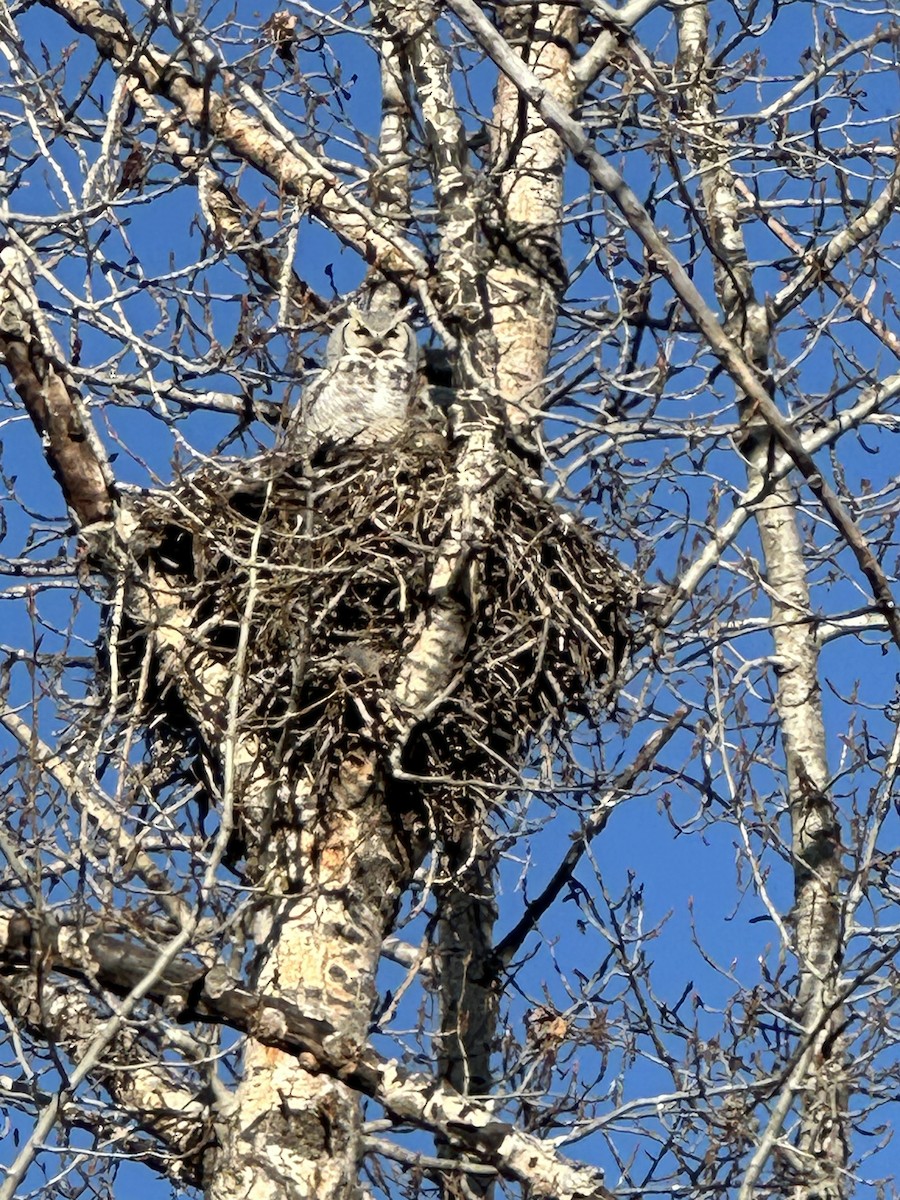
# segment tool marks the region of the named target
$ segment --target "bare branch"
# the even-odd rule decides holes
[[[573,876],[575,870],[593,839],[604,830],[614,809],[627,798],[642,774],[648,771],[663,748],[681,727],[688,713],[686,707],[677,710],[647,742],[634,759],[615,779],[604,795],[597,800],[579,835],[573,842],[542,892],[529,902],[523,915],[511,930],[502,938],[493,951],[493,957],[498,968],[508,966],[528,935],[535,930],[540,919],[547,911]]]
[[[439,1133],[509,1179],[528,1184],[536,1197],[561,1200],[605,1200],[611,1194],[603,1187],[601,1173],[593,1168],[566,1161],[552,1146],[495,1117],[490,1105],[460,1095],[424,1076],[410,1074],[372,1050],[346,1044],[330,1024],[308,1016],[284,1000],[263,997],[236,984],[221,967],[207,972],[178,961],[168,946],[165,958],[136,944],[97,931],[82,937],[63,928],[34,927],[32,936],[40,938],[43,952],[55,969],[88,979],[95,976],[104,986],[125,996],[143,995],[179,1009],[183,1017],[226,1024],[272,1047],[300,1057],[305,1069],[325,1073],[380,1102],[395,1117]],[[9,945],[9,915],[3,942],[14,963],[21,960],[22,944]]]
[[[894,138],[898,148],[889,179],[878,197],[836,235],[809,255],[804,255],[804,264],[790,282],[768,302],[773,319],[778,320],[791,311],[814,289],[824,281],[843,297],[849,296],[849,289],[833,280],[832,272],[853,250],[867,240],[877,236],[897,209],[900,198],[900,132]],[[854,302],[850,296],[848,301],[853,308]]]
[[[843,503],[804,449],[790,422],[781,415],[760,379],[737,345],[726,333],[673,252],[660,237],[644,207],[613,166],[592,147],[582,127],[568,115],[502,39],[471,0],[449,0],[451,8],[489,54],[564,141],[579,163],[608,195],[652,255],[655,262],[697,324],[710,347],[747,398],[753,414],[764,421],[784,447],[850,547],[888,623],[893,640],[900,646],[900,614],[887,577]]]
[[[65,369],[63,356],[53,339],[40,312],[34,288],[22,255],[7,241],[0,250],[0,312],[0,353],[37,432],[42,438],[47,460],[58,480],[67,504],[83,526],[111,519],[115,502],[115,489],[112,473],[79,391]]]
[[[177,68],[170,69],[169,56],[153,51],[141,51],[124,22],[94,0],[54,0],[50,5],[78,31],[92,36],[100,52],[132,76],[146,91],[163,96],[177,106],[180,115],[199,131],[207,129],[239,157],[276,182],[285,194],[294,196],[380,270],[408,283],[428,269],[420,253],[383,217],[378,218],[339,181],[334,171],[297,141],[271,111],[265,100],[246,84],[236,81],[203,45],[192,43],[207,71],[204,80],[197,80]],[[242,114],[224,93],[213,90],[212,83],[220,75],[226,88],[232,86],[258,112],[256,117]]]

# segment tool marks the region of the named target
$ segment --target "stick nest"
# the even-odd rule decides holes
[[[200,675],[211,662],[232,671],[247,629],[239,724],[279,763],[303,764],[311,778],[352,743],[387,747],[408,715],[398,712],[395,690],[404,663],[436,603],[429,586],[461,499],[453,456],[442,437],[418,433],[388,447],[334,450],[313,467],[287,463],[274,457],[193,472],[169,491],[144,496],[132,509],[139,523],[140,586],[151,595],[150,575],[165,578],[190,614],[190,654]],[[633,637],[637,590],[636,578],[602,547],[590,526],[528,486],[521,461],[509,456],[494,486],[494,527],[488,544],[473,550],[478,564],[474,588],[460,579],[457,602],[469,625],[469,640],[440,701],[407,728],[402,745],[402,771],[436,778],[514,783],[527,743],[562,728],[570,712],[596,712],[608,706],[612,679]],[[225,696],[207,697],[212,719],[224,730],[227,720]],[[156,704],[162,709],[176,701],[169,681]]]

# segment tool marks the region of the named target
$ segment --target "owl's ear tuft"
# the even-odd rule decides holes
[[[419,346],[414,329],[409,325],[405,325],[406,339],[406,357],[414,370],[417,367],[419,358]]]
[[[327,366],[331,366],[343,356],[347,348],[347,331],[353,318],[351,317],[338,323],[331,332],[327,342],[325,358]]]

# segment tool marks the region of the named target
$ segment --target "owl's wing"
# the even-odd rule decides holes
[[[346,441],[368,427],[374,398],[377,392],[373,379],[372,365],[367,361],[346,355],[338,364],[323,373],[311,386],[303,406],[307,415],[302,427],[307,435],[317,440]]]

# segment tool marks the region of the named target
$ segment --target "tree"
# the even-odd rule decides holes
[[[1,1197],[121,1194],[147,1173],[213,1200],[394,1195],[584,1197],[721,1194],[837,1200],[859,1187],[884,1193],[898,1073],[894,790],[900,754],[893,661],[900,639],[896,592],[896,288],[899,179],[895,86],[900,25],[894,5],[822,3],[398,3],[265,9],[40,0],[3,9],[4,184],[0,332],[4,387],[4,588],[2,1000],[10,1145]],[[420,360],[409,416],[386,437],[333,437],[309,416],[329,330],[366,309],[416,331]]]

